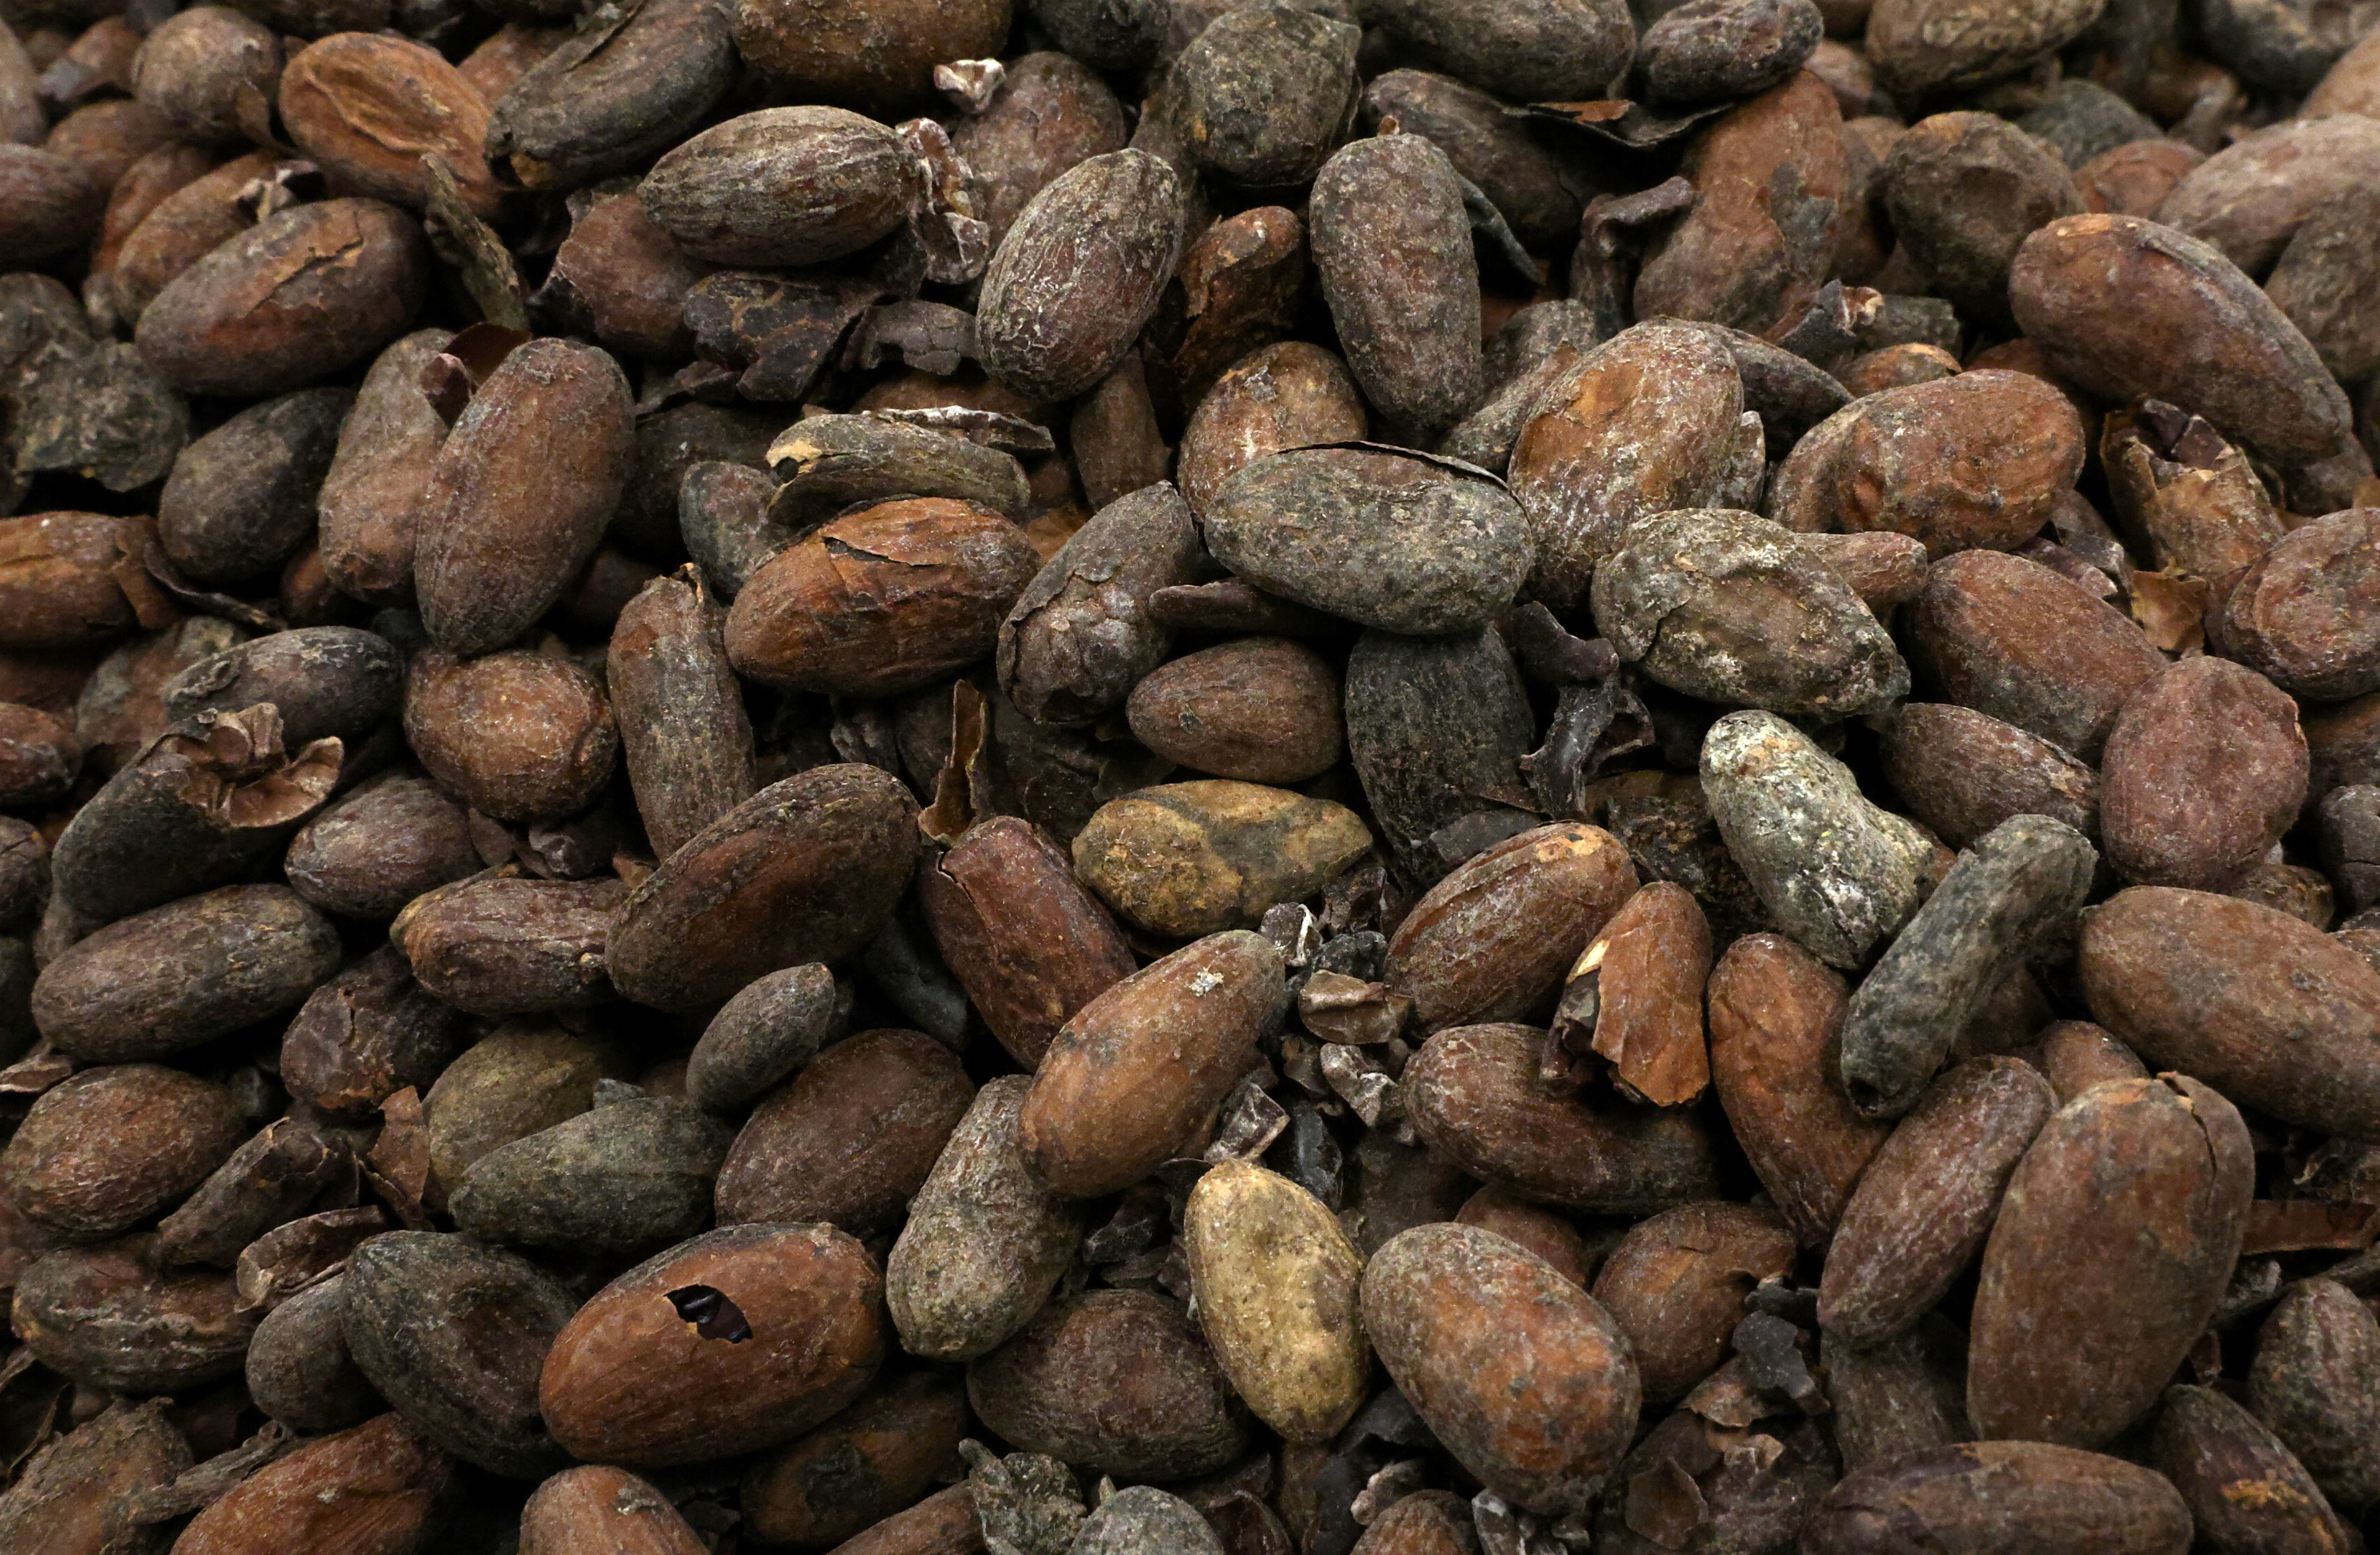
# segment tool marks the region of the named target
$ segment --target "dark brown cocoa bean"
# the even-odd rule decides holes
[[[1491,1489],[1530,1511],[1555,1515],[1583,1512],[1624,1452],[1637,1417],[1641,1389],[1628,1337],[1597,1302],[1531,1254],[1502,1238],[1472,1227],[1433,1224],[1403,1233],[1373,1257],[1363,1281],[1364,1323],[1387,1369],[1441,1442]]]
[[[284,67],[282,42],[267,26],[233,9],[207,5],[172,17],[152,30],[132,62],[130,86],[136,96],[188,140],[210,145],[254,140],[249,128],[270,132],[270,111]]]
[[[475,1245],[462,1236],[405,1231],[373,1238],[356,1250],[342,1278],[342,1330],[356,1365],[409,1424],[465,1462],[508,1477],[537,1478],[562,1466],[566,1452],[548,1432],[538,1410],[538,1369],[577,1304],[569,1293],[535,1266],[511,1253]]]
[[[1327,661],[1304,645],[1278,638],[1245,638],[1174,659],[1138,678],[1125,710],[1133,732],[1150,750],[1195,770],[1253,783],[1294,784],[1318,776],[1336,764],[1344,749],[1338,676]]]
[[[688,839],[751,796],[757,786],[750,727],[723,646],[723,615],[695,582],[664,577],[649,584],[624,611],[609,642],[607,686],[615,709],[629,782],[655,854],[665,859]]]
[[[1332,155],[1314,180],[1309,213],[1315,263],[1354,376],[1390,427],[1424,441],[1454,425],[1481,395],[1479,281],[1458,177],[1444,152],[1420,136],[1378,136],[1353,142]]]
[[[1646,1402],[1662,1404],[1682,1397],[1719,1367],[1729,1353],[1730,1338],[1744,1312],[1744,1298],[1760,1281],[1788,1278],[1795,1262],[1795,1239],[1773,1211],[1730,1203],[1680,1205],[1640,1222],[1622,1238],[1596,1278],[1591,1294],[1630,1342]]]
[[[738,673],[771,686],[856,696],[884,696],[919,689],[985,656],[995,646],[1002,620],[1029,584],[1041,560],[1014,523],[986,508],[951,499],[910,499],[878,504],[823,525],[760,566],[736,596],[724,629],[727,652]]]
[[[632,195],[616,195],[590,203],[557,250],[550,280],[586,315],[599,341],[617,355],[668,359],[690,355],[696,342],[682,312],[690,287],[717,267],[686,254]]]
[[[905,157],[898,138],[883,125],[842,109],[817,106],[763,110],[734,118],[689,140],[662,158],[638,190],[647,211],[686,252],[698,259],[729,265],[807,265],[839,258],[881,238],[900,223],[905,206]]]
[[[714,1230],[656,1257],[618,1278],[589,1300],[554,1339],[544,1367],[539,1397],[556,1440],[581,1456],[662,1466],[753,1452],[795,1438],[844,1408],[863,1391],[883,1358],[887,1339],[880,1274],[861,1245],[828,1225],[750,1225]],[[730,1325],[740,1338],[712,1331]]]
[[[391,940],[406,956],[415,978],[433,996],[470,1014],[496,1016],[588,1007],[616,997],[607,978],[603,946],[624,910],[626,889],[616,878],[552,881],[492,873],[442,887],[409,903],[390,927]]]
[[[2071,1444],[2108,1442],[2151,1406],[2211,1315],[2232,1274],[2253,1189],[2252,1155],[2245,1126],[2224,1097],[2188,1077],[2105,1083],[2086,1093],[2046,1123],[2011,1175],[1984,1257],[1973,1323],[1968,1388],[1969,1414],[1983,1435]]]
[[[1845,1208],[1828,1253],[1819,1317],[1830,1337],[1862,1350],[1880,1347],[1912,1327],[1965,1270],[1982,1248],[2010,1172],[2058,1103],[2050,1087],[2034,1069],[2012,1058],[1973,1059],[1941,1075],[1870,1160]]]
[[[1254,1060],[1254,1043],[1279,1015],[1284,997],[1281,953],[1269,940],[1245,930],[1202,939],[1112,985],[1070,1016],[1044,1054],[1020,1114],[1019,1137],[1024,1157],[1037,1177],[1068,1197],[1093,1197],[1122,1189],[1181,1151]]]
[[[625,997],[664,1010],[693,1009],[725,998],[755,978],[785,966],[842,959],[875,937],[909,882],[919,846],[915,799],[890,773],[858,763],[817,767],[763,789],[682,845],[622,905],[605,953],[607,969]]]
[[[1836,1438],[1847,1474],[1895,1458],[1973,1439],[1963,1402],[1964,1336],[1946,1319],[1928,1319],[1896,1340],[1870,1350],[1856,1350],[1830,1333],[1822,1334],[1821,1359],[1826,1368]]]
[[[212,249],[248,230],[254,223],[253,210],[242,208],[238,197],[253,181],[271,174],[278,160],[273,152],[257,150],[225,163],[164,197],[123,240],[109,273],[109,291],[119,319],[135,322],[164,286]]]
[[[1439,59],[1453,75],[1486,91],[1514,101],[1584,99],[1597,96],[1627,66],[1633,38],[1625,7],[1595,0],[1528,0],[1517,5],[1489,5],[1472,0],[1391,0],[1380,11],[1375,23],[1424,55]]]
[[[1888,1460],[1847,1476],[1828,1495],[1804,1528],[1801,1547],[1811,1555],[1904,1555],[1949,1544],[1984,1555],[2013,1555],[2020,1550],[2056,1548],[2079,1555],[2180,1555],[2192,1546],[2191,1515],[2171,1485],[2152,1471],[2115,1459],[2040,1441],[1980,1441]]]
[[[1087,158],[1047,184],[1020,212],[985,272],[976,321],[984,368],[999,383],[1044,402],[1068,399],[1104,379],[1130,348],[1175,270],[1184,238],[1181,183],[1172,169],[1143,151],[1127,150]]]
[[[181,1432],[165,1416],[172,1401],[159,1399],[138,1404],[117,1403],[81,1426],[54,1439],[31,1455],[7,1494],[0,1497],[0,1539],[37,1548],[34,1539],[54,1548],[99,1549],[109,1541],[138,1555],[150,1555],[161,1541],[142,1542],[129,1517],[135,1503],[147,1494],[164,1490],[192,1466],[192,1450]]]
[[[1807,71],[1731,110],[1699,136],[1680,170],[1702,199],[1648,247],[1633,292],[1637,317],[1703,319],[1767,337],[1793,324],[1813,302],[1832,260],[1849,182],[1840,114],[1831,91]]]
[[[979,823],[920,876],[919,895],[929,929],[942,957],[1002,1045],[1022,1064],[1035,1068],[1063,1024],[1098,995],[1135,970],[1133,955],[1103,906],[1076,881],[1068,856],[1020,817],[999,817]]]
[[[1676,323],[1640,324],[1594,349],[1544,395],[1512,447],[1509,474],[1536,547],[1530,590],[1559,609],[1583,606],[1596,567],[1621,544],[1621,532],[1637,519],[1677,509],[1706,507],[1716,499],[1730,456],[1730,438],[1744,408],[1742,385],[1728,350],[1708,334]]]
[[[1717,1163],[1712,1141],[1703,1122],[1682,1110],[1651,1109],[1553,1093],[1537,1078],[1543,1035],[1524,1026],[1486,1025],[1450,1028],[1434,1036],[1407,1065],[1403,1099],[1415,1128],[1430,1148],[1477,1178],[1532,1200],[1592,1213],[1639,1213],[1716,1197]]]
[[[1414,69],[1395,69],[1374,77],[1365,88],[1364,107],[1368,124],[1393,118],[1400,132],[1423,136],[1443,150],[1456,172],[1481,189],[1524,241],[1534,247],[1550,247],[1576,239],[1581,208],[1581,180],[1554,152],[1505,113],[1504,106],[1489,94],[1449,77]]]
[[[618,741],[614,716],[602,688],[589,673],[561,654],[524,648],[464,662],[443,650],[430,650],[414,657],[407,679],[404,715],[407,741],[433,779],[481,813],[502,820],[558,820],[586,808],[611,778]]]
[[[967,1367],[967,1398],[987,1427],[1022,1451],[1044,1452],[1099,1472],[1143,1480],[1172,1481],[1215,1471],[1238,1458],[1248,1438],[1243,1411],[1196,1329],[1175,1304],[1149,1291],[1095,1290],[1050,1306],[1016,1336]]]
[[[2142,394],[2192,407],[2227,433],[2273,459],[2300,464],[2338,453],[2350,434],[2351,409],[2301,333],[2232,263],[2212,246],[2157,224],[2117,215],[2080,215],[2055,221],[2027,238],[2011,267],[2009,297],[2019,326],[2044,348],[2055,371],[2084,389],[2119,402]]]
[[[1198,401],[1182,438],[1177,468],[1182,495],[1203,516],[1218,488],[1251,463],[1288,449],[1364,439],[1369,428],[1363,403],[1339,358],[1304,341],[1286,341],[1254,351],[1225,371]]]
[[[477,872],[481,864],[471,844],[464,808],[423,779],[398,776],[360,787],[316,814],[293,836],[282,867],[294,891],[316,906],[334,915],[387,920],[416,897]]]
[[[0,645],[18,650],[64,649],[109,641],[134,628],[152,596],[144,587],[138,562],[147,538],[137,521],[94,514],[50,513],[0,519]]]
[[[404,667],[398,652],[380,636],[355,627],[323,626],[279,632],[197,662],[166,682],[160,692],[165,714],[177,722],[208,713],[229,713],[270,701],[280,713],[284,744],[292,748],[334,736],[358,747],[399,710]]]
[[[615,27],[591,29],[547,42],[543,55],[491,100],[487,155],[508,162],[514,176],[528,188],[570,189],[611,174],[635,171],[678,140],[731,85],[736,70],[732,13],[706,0],[664,0],[640,6]],[[541,19],[564,20],[567,8],[557,8]]]
[[[429,268],[428,248],[418,222],[395,208],[371,200],[331,200],[282,211],[214,248],[171,279],[142,312],[135,339],[143,358],[168,384],[186,393],[256,396],[292,390],[363,359],[406,330],[421,298]]]
[[[2211,657],[2180,662],[2143,681],[2125,701],[2107,739],[2102,764],[2101,828],[2109,862],[2127,881],[2206,891],[2227,891],[2258,864],[2292,824],[2305,800],[2308,759],[2293,701],[2254,671]]]
[[[2302,1464],[2268,1427],[2230,1398],[2212,1388],[2178,1386],[2166,1392],[2155,1439],[2154,1465],[2180,1493],[2204,1541],[2219,1551],[2349,1549],[2347,1531]]]
[[[349,1355],[342,1326],[344,1276],[335,1276],[289,1297],[266,1315],[254,1332],[246,1360],[246,1382],[256,1407],[296,1430],[328,1431],[353,1427],[387,1407]]]
[[[2313,1278],[2289,1289],[2261,1328],[2248,1381],[2248,1403],[2336,1504],[2358,1511],[2380,1500],[2380,1475],[2374,1475],[2373,1448],[2380,1440],[2380,1409],[2375,1409],[2370,1381],[2380,1367],[2380,1325],[2346,1287],[2332,1280]]]
[[[54,1251],[27,1267],[18,1278],[10,1318],[11,1328],[41,1364],[81,1385],[128,1394],[178,1393],[237,1374],[261,1312],[240,1309],[232,1275],[212,1271],[159,1273],[144,1259],[149,1238],[132,1237],[91,1246]]]
[[[2304,524],[2284,536],[2233,585],[2209,626],[2222,651],[2260,673],[2293,697],[2324,701],[2345,700],[2380,686],[2380,637],[2373,636],[2371,598],[2376,582],[2368,560],[2380,511],[2357,507]]]
[[[747,1526],[766,1541],[821,1547],[841,1543],[917,1500],[956,1457],[957,1444],[967,1429],[965,1392],[954,1374],[926,1371],[879,1383],[832,1421],[759,1460],[746,1474],[739,1495]]]
[[[406,603],[412,598],[412,570],[421,497],[449,427],[419,388],[422,369],[443,350],[450,335],[443,330],[423,330],[403,336],[382,349],[367,373],[338,436],[337,447],[318,493],[319,531],[324,568],[340,591],[374,605]]]
[[[1718,1099],[1755,1172],[1804,1245],[1819,1245],[1832,1234],[1861,1173],[1891,1131],[1862,1116],[1840,1087],[1837,1057],[1848,992],[1840,977],[1782,936],[1757,933],[1737,941],[1719,957],[1707,988],[1711,1066]]]
[[[995,662],[1002,691],[1016,708],[1038,723],[1084,723],[1115,709],[1160,662],[1171,644],[1172,633],[1148,614],[1147,601],[1157,589],[1194,582],[1203,557],[1199,530],[1186,504],[1173,487],[1160,480],[1104,506],[1025,586],[999,628]]]
[[[2091,840],[2098,835],[2099,775],[2055,746],[2009,723],[1965,708],[1937,703],[1910,703],[1891,713],[1880,747],[1887,778],[1913,815],[1948,845],[1962,848],[2014,815],[2034,814],[2058,820]]]
[[[1987,113],[1936,114],[1897,139],[1882,170],[1882,197],[1895,234],[1908,256],[1925,268],[1937,294],[1957,306],[1962,315],[2008,326],[2008,269],[2023,239],[2051,220],[2081,214],[2085,207],[2070,176],[2056,152],[2010,122]]]
[[[40,147],[0,143],[0,191],[6,193],[6,219],[0,223],[0,251],[11,263],[30,264],[45,261],[80,243],[98,227],[104,212],[107,191],[73,160]]]
[[[616,363],[603,351],[542,339],[511,352],[479,388],[433,460],[419,512],[414,576],[424,626],[437,645],[461,657],[483,653],[515,640],[560,599],[592,554],[620,500],[634,437],[628,386]]]
[[[82,747],[70,723],[51,714],[15,703],[0,702],[0,805],[23,806],[64,796],[73,785],[82,761]]]
[[[2376,213],[2371,187],[2349,187],[2313,210],[2285,247],[2265,283],[2266,294],[2306,337],[2333,376],[2343,383],[2365,381],[2380,364],[2380,335],[2360,301],[2375,283],[2373,257],[2354,236],[2368,227]]]
[[[1142,354],[1137,351],[1128,354],[1116,368],[1080,401],[1069,423],[1068,437],[1074,463],[1088,505],[1095,513],[1131,493],[1167,479],[1172,454],[1159,425]]]
[[[1560,821],[1506,839],[1462,864],[1412,906],[1389,943],[1385,977],[1390,989],[1414,1002],[1415,1017],[1424,1030],[1546,1016],[1568,970],[1637,889],[1638,880],[1623,848],[1600,828]]]
[[[875,110],[890,110],[932,96],[934,66],[944,61],[989,56],[999,52],[1009,34],[1013,9],[1010,0],[965,0],[954,6],[903,0],[881,6],[836,3],[821,12],[775,0],[756,0],[736,8],[735,40],[745,57],[780,86],[826,101],[851,103]]]
[[[1973,551],[1946,559],[1932,568],[1925,591],[1913,608],[1911,646],[1921,683],[1929,678],[1945,699],[2016,725],[2089,762],[2097,759],[2124,699],[2166,663],[2136,625],[2047,568],[2022,558]]]
[[[158,1064],[128,1064],[89,1069],[69,1076],[38,1097],[0,1159],[0,1181],[17,1211],[42,1228],[78,1241],[99,1240],[129,1230],[185,1197],[233,1152],[246,1128],[234,1098],[223,1088]]]
[[[777,528],[768,516],[777,483],[759,470],[724,461],[705,460],[689,467],[682,480],[677,500],[678,523],[685,547],[700,569],[714,597],[729,604],[759,568],[794,541],[794,534]]]
[[[43,1037],[63,1050],[92,1062],[135,1062],[196,1045],[295,1005],[337,968],[338,939],[328,921],[283,886],[232,887],[188,898],[103,928],[52,962],[33,987],[33,1012]]]
[[[1779,84],[1800,69],[1821,41],[1825,24],[1818,7],[1793,0],[1771,0],[1752,6],[1726,6],[1707,0],[1691,0],[1662,14],[1640,41],[1637,64],[1651,100],[1666,103],[1695,103],[1751,95]]]
[[[950,1049],[915,1031],[878,1030],[851,1036],[829,1049],[759,1105],[735,1139],[718,1174],[717,1203],[721,1223],[825,1221],[860,1237],[889,1230],[922,1184],[974,1097],[974,1089]]]
[[[1519,765],[1535,738],[1535,723],[1512,657],[1495,629],[1473,635],[1428,639],[1366,631],[1349,657],[1344,686],[1350,758],[1401,873],[1417,884],[1432,884],[1475,848],[1439,845],[1452,829],[1473,817],[1500,821],[1531,801]]]
[[[1010,61],[1005,80],[988,109],[953,128],[953,144],[977,176],[976,215],[989,225],[990,240],[997,246],[1033,195],[1082,161],[1123,149],[1128,140],[1122,107],[1099,76],[1069,54],[1043,50]]]
[[[467,208],[484,220],[498,214],[498,190],[481,152],[489,131],[488,105],[475,86],[433,49],[407,39],[358,31],[335,34],[297,51],[281,75],[277,97],[281,121],[298,148],[322,170],[334,192],[369,197],[419,210],[429,200],[431,185],[423,158],[437,157],[454,176]]]

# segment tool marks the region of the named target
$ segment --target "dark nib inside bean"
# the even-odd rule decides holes
[[[701,1337],[740,1343],[751,1338],[754,1332],[740,1308],[724,1294],[710,1286],[696,1284],[665,1293],[682,1320],[693,1324]]]

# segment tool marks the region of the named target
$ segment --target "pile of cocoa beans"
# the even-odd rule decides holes
[[[0,1543],[2,1555],[2356,1555],[2380,1519],[2380,0],[0,0]]]

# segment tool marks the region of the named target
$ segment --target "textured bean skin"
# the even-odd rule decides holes
[[[1535,1079],[1542,1036],[1528,1027],[1486,1025],[1453,1027],[1434,1036],[1408,1065],[1406,1099],[1416,1129],[1434,1148],[1474,1175],[1532,1200],[1594,1213],[1635,1213],[1715,1197],[1717,1163],[1706,1126],[1684,1109],[1644,1109],[1549,1094]]]
[[[620,500],[633,443],[629,387],[616,362],[601,351],[559,341],[534,341],[509,355],[473,398],[433,460],[416,543],[415,582],[425,626],[439,645],[463,657],[485,652],[515,639],[556,601],[592,553]]]
[[[1316,264],[1355,380],[1386,419],[1427,436],[1451,425],[1479,395],[1481,381],[1478,275],[1453,169],[1439,148],[1417,137],[1386,137],[1355,141],[1333,154],[1314,181],[1311,228]]]
[[[2139,887],[2122,892],[2088,917],[2076,966],[2098,1023],[2156,1066],[2192,1074],[2244,1104],[2299,1126],[2358,1136],[2380,1127],[2380,975],[2343,943],[2276,909],[2228,897],[2165,887]]]
[[[1864,1349],[1886,1342],[1910,1326],[1939,1298],[1981,1249],[2009,1176],[2058,1102],[2048,1082],[2018,1059],[1994,1057],[1970,1061],[1943,1075],[1873,1156],[1847,1204],[1828,1254],[1820,1298],[1820,1322],[1828,1333]]]
[[[2352,421],[2347,399],[2303,336],[2242,273],[2214,247],[2171,228],[2131,217],[2085,214],[2054,221],[2027,238],[2010,269],[2010,298],[2022,332],[2044,347],[2058,372],[2082,387],[2119,401],[2143,394],[2191,406],[2228,434],[2283,462],[2307,462],[2338,452]]]
[[[1020,212],[985,273],[977,325],[986,369],[996,380],[1037,400],[1056,401],[1072,397],[1104,378],[1130,347],[1178,262],[1184,237],[1179,181],[1172,168],[1143,151],[1125,150],[1090,157],[1045,186]]]
[[[2192,1526],[2189,1512],[2172,1487],[2150,1469],[2049,1443],[1990,1440],[1952,1446],[1887,1461],[1846,1477],[1827,1498],[1804,1529],[1800,1547],[1808,1555],[1912,1555],[1944,1548],[1993,1555],[2057,1549],[2077,1555],[2180,1555],[2191,1548]]]
[[[1214,1471],[1237,1457],[1247,1440],[1244,1415],[1219,1367],[1179,1306],[1152,1291],[1092,1290],[1049,1306],[1018,1334],[968,1367],[968,1399],[978,1419],[1020,1450],[1042,1452],[1116,1476],[1167,1482]]]
[[[909,1205],[908,1218],[886,1261],[887,1305],[905,1350],[937,1360],[970,1361],[1004,1342],[1046,1300],[1080,1241],[1080,1218],[1066,1201],[1032,1177],[1018,1147],[1018,1113],[1031,1083],[1027,1076],[1003,1075],[984,1085]]]
[[[2185,1076],[2109,1082],[2082,1094],[2046,1124],[2012,1174],[1985,1253],[1970,1350],[1969,1413],[1984,1436],[2095,1446],[2110,1440],[2151,1406],[2222,1295],[2244,1233],[2254,1172],[2247,1131],[2236,1110],[2216,1092]]]
[[[1520,1246],[1475,1227],[1439,1224],[1407,1231],[1376,1253],[1363,1279],[1364,1320],[1388,1370],[1450,1451],[1489,1487],[1529,1510],[1558,1515],[1582,1508],[1625,1450],[1637,1415],[1642,1390],[1627,1338],[1593,1298]]]
[[[1111,986],[1072,1015],[1044,1055],[1019,1116],[1019,1139],[1026,1161],[1036,1175],[1060,1194],[1075,1198],[1097,1197],[1136,1181],[1180,1148],[1254,1058],[1254,1041],[1281,996],[1282,961],[1278,949],[1257,934],[1236,930],[1204,938]]]

